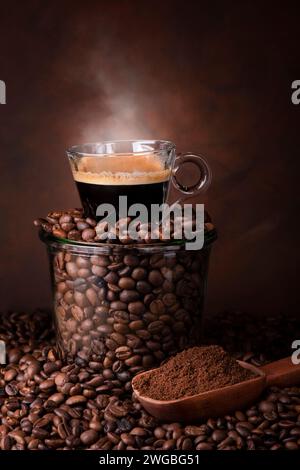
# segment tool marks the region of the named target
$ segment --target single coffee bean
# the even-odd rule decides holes
[[[128,359],[131,355],[131,349],[127,346],[119,346],[115,351],[116,357],[121,360],[123,360]]]
[[[53,228],[52,232],[55,237],[62,238],[66,238],[67,234],[67,232],[61,228]]]
[[[84,241],[88,241],[93,240],[96,235],[96,233],[94,229],[93,228],[89,228],[87,227],[82,231],[81,236]],[[78,227],[78,224],[77,225]]]
[[[153,300],[150,304],[150,310],[153,314],[157,315],[161,315],[165,313],[165,306],[163,302],[161,300],[157,299],[158,300]]]
[[[85,431],[80,435],[80,439],[81,441],[84,445],[89,446],[94,443],[98,440],[98,433],[94,429],[90,429],[90,430]]]
[[[176,303],[177,301],[176,295],[172,293],[168,293],[163,296],[162,300],[165,306],[170,307]]]
[[[69,214],[64,214],[59,217],[59,224],[67,223],[71,223],[72,221],[73,220],[71,215]]]
[[[62,393],[56,392],[58,393],[55,393],[50,396],[48,400],[49,400],[55,403],[56,404],[61,404],[64,400],[64,395]]]
[[[138,292],[134,290],[129,290],[125,289],[120,292],[120,300],[125,303],[128,303],[133,302],[139,299],[139,294]]]
[[[152,290],[152,288],[150,284],[148,282],[141,280],[142,281],[138,281],[136,285],[136,290],[141,294],[146,295],[144,294],[149,294]],[[145,304],[145,299],[144,302]]]
[[[118,282],[118,286],[122,289],[124,289],[131,290],[135,288],[135,280],[130,277],[121,277]]]
[[[81,323],[81,327],[83,331],[85,331],[89,332],[93,327],[93,321],[91,319],[87,319],[85,320]]]
[[[129,332],[129,329],[127,325],[122,323],[114,323],[113,327],[116,332],[121,334],[123,335]]]
[[[67,377],[65,373],[61,372],[59,372],[55,377],[54,382],[55,380],[55,384],[58,388],[59,387],[61,386],[64,385],[67,379]]]
[[[145,268],[139,267],[137,267],[133,269],[131,276],[135,281],[139,281],[144,280],[147,276],[147,272]]]
[[[87,279],[91,274],[91,273],[90,269],[86,268],[81,268],[79,269],[78,270],[78,277],[82,279]]]
[[[76,278],[78,269],[76,263],[74,262],[68,262],[65,267],[66,269],[66,271],[71,278]]]
[[[117,345],[121,346],[125,344],[126,344],[126,340],[125,336],[119,333],[115,332],[113,333],[112,333],[110,337]]]
[[[65,403],[67,404],[65,405],[75,406],[86,402],[88,400],[82,395],[74,395],[67,399]]]
[[[40,390],[44,391],[48,391],[48,390],[53,388],[55,384],[54,380],[49,378],[40,383],[39,386]]]
[[[71,313],[75,320],[78,321],[82,321],[84,317],[84,312],[82,308],[81,308],[77,305],[73,305],[71,308]]]
[[[263,413],[269,413],[275,411],[275,406],[273,402],[271,401],[261,401],[259,405],[259,410]]]
[[[199,443],[196,447],[196,450],[203,450],[201,451],[205,450],[206,451],[213,450],[213,445],[209,443],[203,442]]]
[[[8,369],[4,374],[4,380],[5,382],[9,382],[14,379],[17,375],[18,374],[17,370],[13,369]]]
[[[75,291],[74,295],[74,299],[77,305],[78,306],[82,308],[88,306],[88,301],[84,293],[77,291]]]
[[[139,258],[137,256],[131,255],[130,256],[129,254],[124,256],[124,262],[127,266],[134,267],[138,265],[139,263]]]
[[[160,272],[161,271],[155,270],[151,270],[148,276],[149,283],[156,287],[160,286],[163,282],[164,281],[163,277]]]
[[[164,326],[163,322],[159,321],[152,321],[148,326],[148,330],[149,330],[151,334],[159,334]]]
[[[109,334],[112,333],[113,329],[112,326],[111,326],[107,324],[102,324],[104,325],[101,325],[97,327],[97,331],[102,335],[104,336]]]
[[[119,280],[119,277],[116,272],[112,271],[111,271],[104,277],[105,281],[109,284],[114,285],[118,284]]]
[[[90,429],[92,429],[97,432],[103,431],[102,430],[103,426],[102,425],[100,420],[101,419],[96,416],[94,416],[91,420],[89,424]]]
[[[128,325],[131,330],[138,330],[143,329],[144,325],[144,322],[141,320],[137,320],[130,322],[129,325]]]
[[[8,361],[10,364],[14,363],[18,363],[22,355],[22,351],[16,348],[12,348],[12,349],[8,351],[7,355],[8,357]]]
[[[132,314],[140,316],[141,315],[145,312],[146,309],[144,305],[141,301],[136,301],[134,302],[130,302],[128,305],[128,311]]]
[[[83,219],[81,219],[76,222],[77,229],[81,231],[81,232],[87,229],[89,229],[89,224]]]
[[[110,305],[110,309],[113,311],[123,311],[127,309],[127,304],[126,302],[116,301],[112,301]]]
[[[71,240],[78,241],[81,239],[81,234],[79,230],[73,229],[68,232],[67,238]]]
[[[290,442],[285,442],[285,448],[288,450],[299,450],[299,446],[300,447],[295,441],[288,441]]]
[[[129,367],[136,366],[140,364],[141,362],[141,356],[137,355],[135,355],[125,360],[125,364]]]

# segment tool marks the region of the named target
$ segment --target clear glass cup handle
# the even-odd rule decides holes
[[[189,153],[184,154],[180,154],[176,157],[173,169],[170,183],[179,191],[186,196],[194,196],[205,191],[210,184],[211,180],[211,171],[208,165],[205,160],[202,156]],[[192,163],[197,166],[200,171],[200,176],[198,181],[194,184],[190,186],[186,186],[181,184],[178,180],[177,175],[180,168],[184,163]]]

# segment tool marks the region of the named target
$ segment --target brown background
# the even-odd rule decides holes
[[[1,253],[0,308],[21,310],[50,305],[50,291],[45,251],[31,222],[51,209],[76,206],[78,199],[64,152],[65,148],[75,143],[112,138],[160,138],[175,141],[179,150],[200,152],[206,156],[213,170],[214,179],[205,201],[219,229],[219,239],[215,245],[210,267],[208,312],[231,308],[264,313],[297,309],[299,294],[297,271],[298,253],[299,124],[300,108],[291,104],[291,81],[300,79],[299,14],[292,2],[284,2],[284,8],[275,7],[273,2],[243,2],[161,1],[31,1],[2,3],[0,22],[0,78],[7,84],[7,105],[0,105],[1,181]]]

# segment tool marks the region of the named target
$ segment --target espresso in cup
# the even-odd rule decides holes
[[[119,201],[120,196],[127,196],[127,207],[137,203],[144,204],[150,212],[152,204],[162,204],[165,198],[168,182],[170,174],[170,170],[164,168],[162,162],[154,155],[136,155],[120,154],[103,157],[94,157],[84,156],[78,163],[77,170],[73,170],[73,174],[83,207],[86,216],[95,217],[99,205],[107,203],[113,205],[118,213]]]

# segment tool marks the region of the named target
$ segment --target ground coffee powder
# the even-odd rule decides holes
[[[252,372],[240,366],[238,362],[219,346],[214,345],[205,347],[194,347],[183,351],[166,361],[163,365],[146,376],[142,377],[137,376],[134,380],[134,385],[141,395],[160,400],[171,400],[194,395],[203,392],[242,382],[254,376]]]

